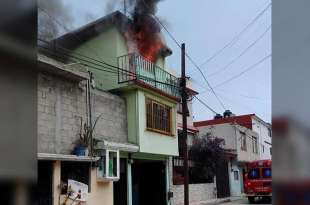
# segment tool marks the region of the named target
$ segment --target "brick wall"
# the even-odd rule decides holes
[[[38,152],[64,154],[70,154],[74,146],[73,142],[78,138],[78,134],[80,130],[80,121],[82,117],[84,123],[87,119],[86,108],[86,93],[83,86],[79,86],[79,82],[72,82],[57,76],[39,73],[38,76]],[[125,101],[118,96],[105,92],[96,91],[92,94],[93,114],[94,118],[102,113],[103,113],[102,117],[99,120],[94,133],[95,137],[102,140],[108,140],[116,142],[127,142],[127,135],[126,112]]]

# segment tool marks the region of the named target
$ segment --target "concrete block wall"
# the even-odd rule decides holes
[[[124,99],[116,95],[113,95],[107,92],[98,91],[94,91],[92,95],[92,99],[93,107],[92,105],[93,113],[93,117],[94,121],[100,114],[101,116],[99,119],[95,128],[94,134],[94,138],[107,140],[108,141],[120,143],[128,143],[127,121],[127,117],[126,104]]]
[[[38,152],[47,153],[66,154],[70,154],[74,146],[73,142],[78,138],[78,134],[80,131],[80,121],[82,117],[84,123],[87,119],[86,108],[86,94],[85,89],[76,82],[70,81],[61,77],[48,74],[39,73],[38,76]],[[98,123],[97,128],[95,131],[96,138],[103,140],[108,140],[116,142],[127,142],[127,136],[126,113],[125,101],[118,96],[105,92],[96,91],[92,95],[93,109],[94,117],[99,115],[99,113],[104,113]]]
[[[214,199],[217,197],[216,186],[216,179],[214,179],[214,183],[191,184],[189,184],[189,198],[190,204],[198,204],[202,202],[205,202],[209,200]],[[172,158],[170,157],[168,165],[168,172],[170,181],[169,182],[169,190],[173,192],[173,198],[170,199],[170,204],[173,205],[183,205],[184,203],[184,185],[174,185],[173,182],[173,175]]]
[[[208,201],[208,200],[217,198],[216,197],[216,187],[214,183],[206,183],[202,184],[190,184],[189,187],[189,198],[190,204],[197,204]],[[172,205],[183,205],[184,203],[184,186],[182,185],[173,185],[172,188],[174,195],[172,199]]]

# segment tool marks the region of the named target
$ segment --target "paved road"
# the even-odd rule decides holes
[[[227,203],[223,203],[223,205],[238,205],[249,204],[248,200],[245,198],[243,199],[242,199],[235,201]],[[266,202],[259,201],[261,202],[257,201],[255,204],[265,205],[269,205],[271,204],[266,204]]]

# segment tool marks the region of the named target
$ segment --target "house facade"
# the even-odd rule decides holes
[[[199,129],[199,136],[210,136],[220,138],[225,140],[224,149],[230,154],[226,169],[228,173],[228,177],[227,186],[229,186],[229,191],[231,196],[240,196],[243,192],[243,181],[246,167],[246,163],[260,158],[259,153],[259,135],[251,129],[249,129],[249,125],[244,123],[249,116],[230,116],[222,118],[216,119],[197,122],[194,122],[194,126]]]
[[[268,123],[264,121],[255,115],[253,115],[252,118],[252,129],[259,134],[260,154],[260,159],[262,160],[267,159],[271,159],[272,157],[272,137],[271,124]]]
[[[126,204],[130,205],[149,204],[169,204],[168,192],[170,188],[169,171],[169,157],[178,155],[177,118],[177,104],[179,100],[178,78],[165,70],[165,58],[171,51],[164,45],[155,62],[151,61],[137,53],[131,53],[126,37],[126,24],[130,23],[130,19],[118,11],[58,38],[49,43],[44,53],[63,63],[62,67],[67,71],[73,79],[69,81],[64,78],[60,83],[58,79],[47,77],[39,77],[41,84],[38,95],[42,96],[42,113],[39,117],[39,123],[45,122],[45,117],[49,119],[52,128],[46,128],[43,123],[38,134],[42,133],[42,140],[39,144],[39,160],[49,162],[51,158],[60,157],[52,166],[53,170],[52,178],[53,184],[53,204],[57,204],[59,199],[63,201],[64,194],[58,197],[57,187],[72,176],[65,174],[76,166],[72,164],[65,164],[63,168],[61,161],[70,161],[71,157],[75,161],[87,161],[92,168],[82,165],[77,165],[79,169],[85,171],[91,169],[91,173],[88,178],[78,178],[77,181],[88,184],[89,190],[88,199],[84,204]],[[68,154],[73,148],[72,144],[80,130],[80,118],[86,113],[85,119],[91,112],[93,122],[100,116],[93,134],[98,143],[94,147],[96,155],[89,157],[75,157]],[[82,90],[84,78],[73,77],[81,73],[86,74],[86,80],[91,88],[90,94]],[[43,112],[52,112],[52,118]],[[69,92],[75,95],[67,97]],[[50,108],[43,107],[50,103]],[[76,113],[78,120],[72,112]],[[48,134],[50,142],[46,139]],[[92,100],[87,100],[90,95]],[[54,153],[52,155],[43,153]]]
[[[113,190],[113,180],[103,177],[100,173],[98,164],[101,160],[100,156],[78,156],[73,153],[76,144],[75,144],[84,128],[84,124],[89,120],[89,105],[91,104],[93,121],[98,118],[97,124],[93,132],[94,138],[102,144],[100,148],[105,151],[114,152],[119,154],[138,151],[138,146],[128,143],[127,134],[127,122],[126,107],[124,99],[110,93],[97,90],[91,90],[89,97],[90,101],[87,100],[88,93],[86,87],[86,83],[89,78],[88,73],[75,71],[73,72],[60,62],[43,55],[38,55],[38,61],[37,92],[38,106],[37,110],[38,114],[38,176],[39,190],[38,196],[39,204],[60,204],[65,202],[69,205],[75,199],[68,196],[68,181],[69,179],[84,183],[88,186],[86,204],[101,204],[103,200],[107,204],[113,204],[114,199]],[[115,164],[117,170],[115,174],[116,179],[120,177],[120,166]]]
[[[170,162],[169,170],[170,174],[170,182],[171,186],[169,191],[173,193],[173,197],[171,199],[171,205],[179,205],[184,204],[184,168],[183,159],[184,153],[183,148],[184,138],[182,134],[183,129],[182,116],[183,112],[181,104],[179,102],[177,112],[177,126],[178,132],[179,152],[179,156],[171,157]],[[205,181],[195,182],[191,179],[191,175],[189,175],[189,200],[190,204],[200,203],[216,198],[216,182],[214,178],[209,181]],[[187,139],[188,151],[189,151],[194,141],[199,135],[199,131],[193,124],[193,104],[191,100],[186,104],[188,105],[187,124]],[[192,99],[194,95],[197,95],[198,93],[192,89],[191,81],[187,81],[187,90],[189,95],[189,99]],[[189,169],[192,169],[193,163],[189,160]]]

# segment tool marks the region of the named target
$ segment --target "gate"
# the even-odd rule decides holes
[[[224,160],[222,160],[218,163],[216,171],[216,180],[217,192],[217,196],[218,198],[222,198],[229,197],[230,196],[229,181],[228,166],[228,162]]]

